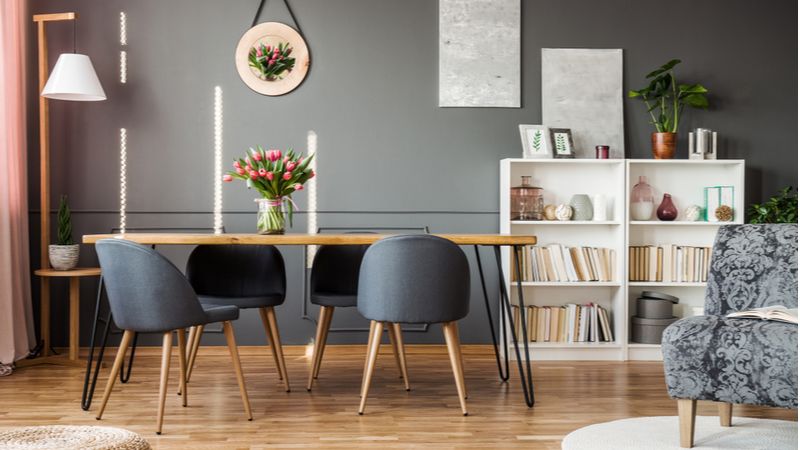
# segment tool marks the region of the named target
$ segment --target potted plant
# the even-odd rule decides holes
[[[648,85],[642,89],[629,91],[629,98],[641,98],[646,106],[651,118],[651,122],[657,130],[651,136],[652,150],[655,159],[672,159],[676,144],[676,135],[684,107],[688,105],[693,108],[708,108],[708,100],[706,96],[708,90],[700,84],[679,84],[674,73],[674,69],[681,61],[677,59],[673,59],[650,73],[645,77],[650,81]]]
[[[79,256],[79,244],[74,244],[72,238],[72,234],[71,213],[68,205],[66,196],[61,196],[60,203],[57,217],[58,225],[56,245],[49,245],[49,257],[50,265],[57,270],[69,270],[73,268],[77,265]]]
[[[233,164],[234,169],[223,176],[223,181],[230,182],[234,179],[244,180],[249,188],[255,188],[263,197],[255,200],[259,205],[257,229],[260,234],[283,234],[285,230],[284,205],[285,202],[291,227],[293,212],[296,207],[290,196],[295,192],[302,190],[305,183],[316,175],[309,165],[314,155],[304,158],[302,154],[289,149],[284,156],[281,150],[265,150],[259,145],[256,149],[250,148],[246,157],[235,160]]]
[[[769,200],[762,204],[752,204],[750,210],[750,224],[771,223],[798,223],[798,217],[797,213],[798,203],[798,196],[797,192],[792,193],[792,187],[790,186],[780,191],[779,195],[771,197]]]

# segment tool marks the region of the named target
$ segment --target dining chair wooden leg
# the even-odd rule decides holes
[[[279,380],[284,380],[283,372],[281,369],[281,365],[279,355],[273,337],[273,331],[266,307],[261,307],[259,311],[267,340],[267,345],[270,347],[279,378]],[[286,382],[288,385],[288,380]]]
[[[368,334],[368,339],[367,350],[365,359],[364,368],[362,374],[362,379],[360,395],[364,394],[363,393],[363,387],[365,382],[367,370],[368,365],[370,360],[369,356],[370,352],[370,344],[375,328],[379,322],[375,321],[370,321],[370,328]]]
[[[125,330],[120,344],[117,353],[115,360],[108,378],[99,411],[96,417],[97,421],[101,419],[108,401],[115,382],[118,377],[120,371],[125,359],[126,352],[136,332]]]
[[[692,399],[678,399],[678,410],[680,429],[680,446],[683,448],[689,448],[693,447],[693,443],[695,427],[696,407],[697,401]]]
[[[443,329],[451,364],[453,371],[462,411],[465,416],[468,415],[465,398],[466,394],[463,372],[463,368],[461,365],[461,352],[457,328],[457,322],[448,322],[443,324]]]
[[[225,321],[223,324],[223,330],[232,360],[236,376],[246,415],[251,422],[253,419],[249,398],[247,392],[242,370],[233,328],[230,321]]]
[[[463,352],[460,347],[460,340],[459,329],[457,323],[453,328],[457,341],[459,344],[459,356],[460,372],[463,381],[464,378],[463,374],[464,372],[464,363]],[[463,390],[464,398],[468,400],[468,393],[465,382],[463,382]]]
[[[284,356],[282,349],[282,345],[278,326],[274,309],[272,306],[264,308],[269,327],[270,337],[273,353],[277,358],[278,368],[284,382],[286,392],[290,392],[290,387],[287,369]]]
[[[406,391],[410,391],[410,386],[408,378],[407,366],[401,328],[399,323],[392,323],[387,324],[388,332],[397,364],[400,371],[400,376],[404,381]]]
[[[323,332],[319,356],[319,361],[313,374],[313,378],[316,379],[318,378],[321,367],[321,361],[322,361],[327,342],[327,339],[329,332],[333,316],[334,307],[322,307],[325,308],[329,308],[329,312],[326,317]]]
[[[361,390],[361,399],[358,414],[363,415],[370,385],[376,362],[382,336],[383,328],[384,324],[382,322],[372,321],[371,327],[371,331],[369,339],[367,360]]]
[[[307,387],[307,392],[312,390],[313,381],[318,375],[324,349],[326,342],[328,328],[330,324],[329,316],[332,316],[335,307],[323,306],[320,309],[312,357],[312,366],[309,375]]]
[[[179,391],[182,395],[182,406],[185,407],[188,405],[188,392],[186,384],[187,372],[187,356],[186,349],[187,343],[186,332],[185,328],[177,329],[179,356],[179,369],[180,373],[179,386]]]
[[[731,427],[732,417],[733,404],[729,403],[718,403],[718,409],[720,422],[720,426],[725,427]]]
[[[163,334],[162,355],[158,405],[157,426],[156,434],[160,435],[162,431],[164,411],[165,411],[165,404],[169,373],[172,345],[172,332],[170,331]]]
[[[189,351],[188,355],[187,370],[187,378],[186,382],[189,383],[199,348],[201,340],[204,330],[204,325],[199,325],[194,328],[194,332],[189,340],[189,343],[187,343]]]

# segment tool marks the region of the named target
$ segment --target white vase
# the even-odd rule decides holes
[[[77,266],[79,255],[79,244],[75,244],[73,245],[49,245],[48,250],[50,265],[57,270],[69,270]]]
[[[593,221],[604,221],[608,220],[607,211],[607,205],[606,196],[603,194],[595,194],[592,199],[593,211]]]

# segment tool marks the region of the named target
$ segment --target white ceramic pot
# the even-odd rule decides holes
[[[79,244],[75,244],[73,245],[49,245],[49,255],[50,265],[57,270],[69,270],[77,266],[79,255]]]

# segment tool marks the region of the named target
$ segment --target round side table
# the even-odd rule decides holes
[[[92,277],[101,275],[101,268],[75,268],[70,270],[38,269],[33,273],[42,278],[41,307],[41,336],[43,343],[42,356],[34,359],[24,359],[16,362],[17,367],[22,367],[46,363],[82,367],[86,364],[79,360],[79,331],[80,281],[81,277]],[[58,278],[69,278],[69,351],[66,358],[62,355],[51,355],[50,322],[50,304],[49,279]]]

